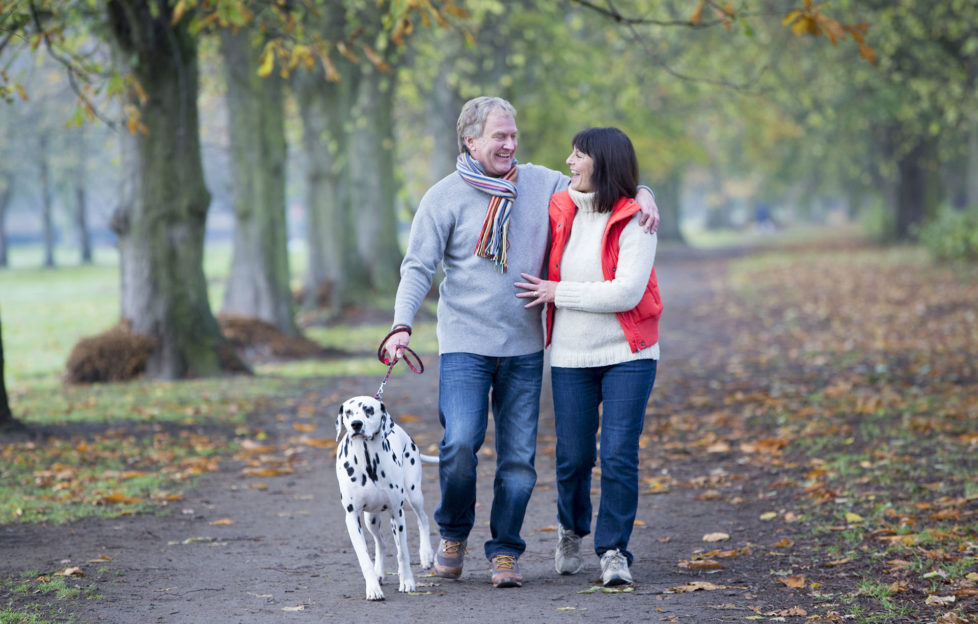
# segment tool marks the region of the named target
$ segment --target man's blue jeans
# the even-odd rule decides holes
[[[633,557],[627,548],[637,510],[638,498],[638,460],[639,438],[643,429],[646,406],[654,383],[657,366],[657,360],[638,360],[602,367],[580,368],[553,367],[551,371],[554,400],[557,443],[556,450],[556,468],[558,499],[558,520],[563,527],[583,536],[589,534],[592,514],[590,492],[592,471],[596,458],[596,441],[599,424],[599,405],[603,404],[600,422],[601,496],[594,537],[595,552],[600,556],[609,550],[619,549],[632,563]]]
[[[439,402],[439,418],[445,432],[440,445],[439,474],[442,498],[434,516],[443,539],[466,540],[475,522],[477,453],[484,441],[488,423],[488,399],[491,400],[495,426],[496,469],[490,518],[491,539],[484,545],[487,558],[500,554],[520,555],[526,548],[520,533],[525,513],[536,479],[534,467],[543,358],[542,352],[514,357],[493,357],[464,353],[447,353],[440,356]]]

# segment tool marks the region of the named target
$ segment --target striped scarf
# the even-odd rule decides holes
[[[500,272],[505,273],[507,268],[508,229],[511,207],[517,196],[516,184],[518,169],[515,164],[509,172],[500,178],[485,175],[482,165],[467,153],[463,153],[458,156],[456,168],[462,179],[475,188],[490,194],[490,198],[487,212],[474,253],[479,256],[492,259]]]

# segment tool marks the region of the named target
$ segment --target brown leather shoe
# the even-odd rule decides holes
[[[522,587],[523,577],[519,570],[518,562],[516,556],[508,554],[497,554],[492,557],[491,562],[492,583],[496,588]]]
[[[441,538],[435,558],[432,574],[434,576],[450,579],[457,579],[461,576],[466,546],[466,542]]]

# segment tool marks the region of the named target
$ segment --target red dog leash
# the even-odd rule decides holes
[[[389,360],[386,354],[385,349],[386,344],[390,337],[403,330],[397,328],[397,330],[389,332],[381,342],[377,354],[378,360],[383,364],[388,365],[388,369],[386,375],[374,397],[379,400],[381,399],[385,385],[389,380],[394,366],[402,359],[406,362],[411,370],[417,374],[423,373],[424,369],[423,363],[420,357],[410,347],[406,346],[401,347],[403,354],[399,359],[395,354],[393,361]]]

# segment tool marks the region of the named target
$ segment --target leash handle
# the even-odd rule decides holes
[[[401,347],[403,353],[401,357],[395,356],[392,361],[388,359],[385,350],[386,343],[394,334],[407,330],[410,336],[410,329],[396,328],[385,336],[378,347],[377,356],[379,361],[389,366],[385,377],[380,386],[375,398],[380,399],[383,393],[384,388],[390,378],[393,368],[399,361],[403,359],[411,370],[417,374],[423,373],[424,369],[423,363],[421,359],[414,350],[405,345]]]

